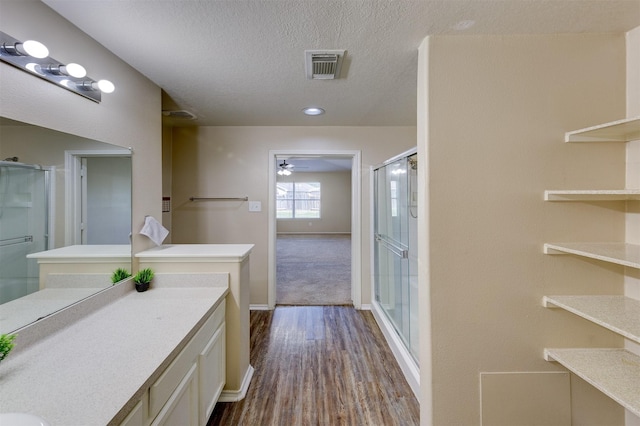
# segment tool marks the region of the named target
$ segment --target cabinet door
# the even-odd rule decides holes
[[[198,386],[197,363],[194,363],[189,370],[158,415],[152,424],[154,426],[158,425],[175,426],[198,426]]]
[[[200,424],[206,424],[225,385],[226,373],[225,323],[223,322],[204,348],[199,357],[200,414]]]
[[[120,426],[144,426],[145,422],[145,412],[143,403],[147,397],[147,394],[145,394],[142,400],[137,403],[136,405],[131,411],[127,417],[123,421]]]

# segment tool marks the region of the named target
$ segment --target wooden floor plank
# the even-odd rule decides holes
[[[218,403],[207,426],[226,425],[266,426],[271,425],[378,425],[419,425],[419,406],[369,311],[356,311],[353,307],[339,306],[307,307],[286,306],[277,308],[273,311],[251,311],[251,363],[256,370],[245,399],[234,403]]]

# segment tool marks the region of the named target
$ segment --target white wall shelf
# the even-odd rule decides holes
[[[640,244],[616,243],[545,243],[543,249],[544,253],[549,255],[564,254],[571,254],[590,258],[640,269]]]
[[[579,349],[553,349],[545,348],[544,355],[545,360],[558,362],[570,371],[586,381],[640,418],[640,356],[628,350],[617,348]],[[640,300],[620,295],[563,295],[563,296],[543,296],[543,307],[563,309],[616,333],[631,342],[640,343]],[[544,243],[543,252],[550,255],[569,254],[640,269],[640,244],[601,242],[573,243]],[[627,142],[640,139],[640,116],[594,126],[565,133],[565,142]],[[544,192],[544,200],[552,202],[563,201],[615,201],[632,202],[640,200],[640,189],[602,189],[598,190],[548,190]]]
[[[547,349],[543,350],[545,360],[558,362],[569,370],[589,383],[624,407],[637,416],[640,416],[640,357],[623,349]]]
[[[548,308],[561,308],[597,324],[640,344],[640,301],[623,296],[614,296],[604,295],[602,296],[544,296],[543,301],[543,305]]]
[[[544,193],[544,200],[547,201],[635,201],[640,200],[640,189],[624,189],[620,190],[546,190]]]
[[[640,139],[640,117],[620,120],[565,133],[565,142],[627,142],[633,140]]]

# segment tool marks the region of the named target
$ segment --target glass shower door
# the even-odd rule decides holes
[[[37,291],[39,287],[39,272],[37,262],[26,257],[29,253],[47,250],[48,208],[47,172],[40,167],[2,162],[0,166],[0,303],[4,303]]]
[[[384,165],[374,171],[374,264],[375,298],[390,320],[409,351],[417,362],[418,357],[416,309],[417,303],[415,280],[412,276],[417,274],[417,259],[413,234],[415,230],[413,214],[415,207],[411,200],[414,196],[411,187],[411,167],[408,157],[403,158]]]

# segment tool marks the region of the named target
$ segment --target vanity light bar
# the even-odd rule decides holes
[[[22,70],[66,89],[70,91],[100,104],[102,93],[112,93],[116,87],[109,80],[94,80],[86,76],[86,70],[81,65],[73,63],[63,64],[49,56],[49,51],[43,44],[32,40],[22,42],[0,31],[0,60]]]

